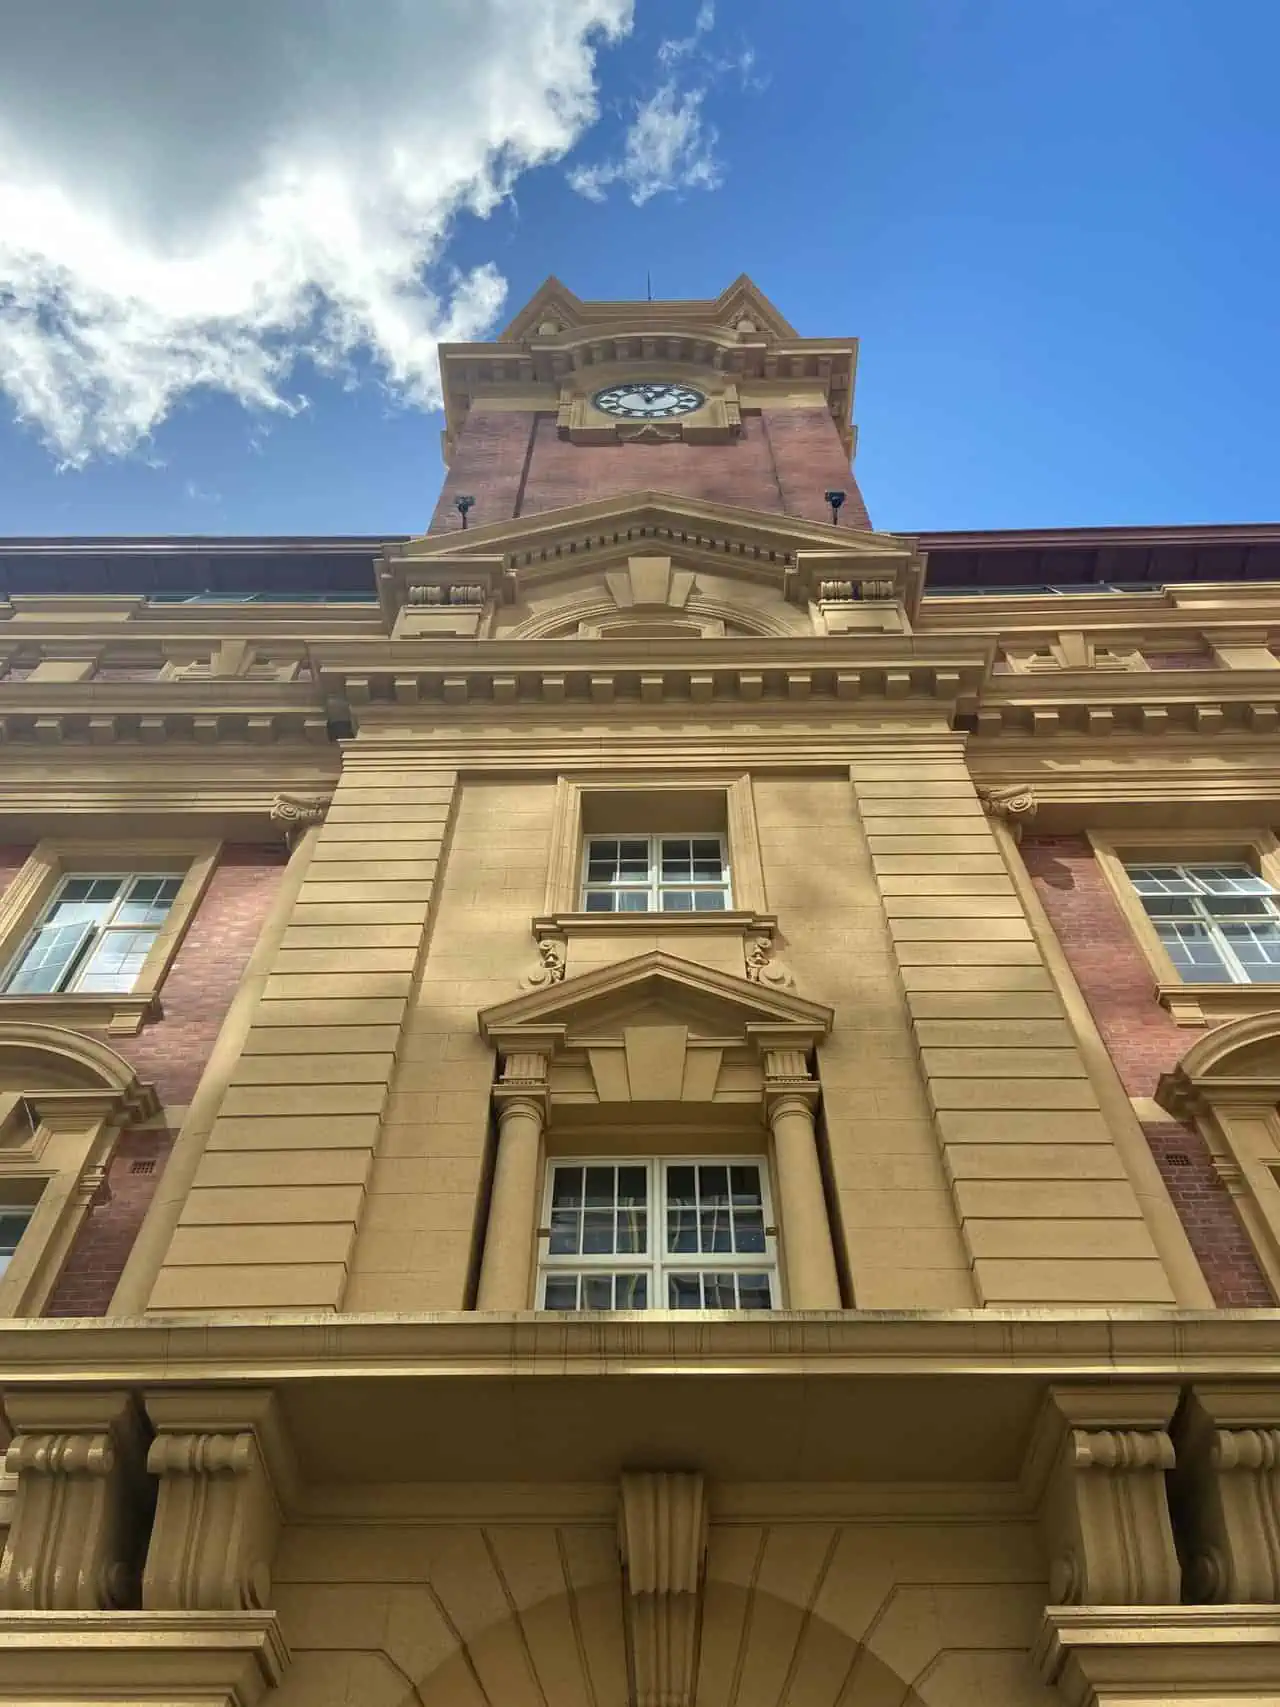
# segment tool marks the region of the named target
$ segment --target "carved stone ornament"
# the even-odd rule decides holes
[[[566,973],[567,943],[563,936],[548,935],[539,937],[537,944],[538,958],[520,974],[519,981],[521,988],[531,990],[542,988],[563,981]]]
[[[1050,1562],[1049,1602],[1068,1605],[1166,1605],[1179,1603],[1181,1578],[1169,1511],[1165,1477],[1174,1466],[1174,1448],[1167,1428],[1179,1398],[1175,1389],[1052,1388],[1037,1426],[1028,1460],[1029,1492],[1042,1495],[1041,1516]]]
[[[1029,786],[1006,786],[978,789],[978,796],[986,815],[1007,821],[1016,827],[1033,820],[1038,810],[1038,800],[1033,788]]]
[[[749,981],[777,989],[789,989],[794,987],[794,977],[788,965],[775,956],[772,936],[764,933],[747,937],[744,944],[745,976]]]
[[[1020,840],[1024,825],[1033,821],[1038,810],[1038,800],[1031,786],[1006,786],[978,789],[978,798],[987,816],[1002,820],[1008,825],[1015,842]]]
[[[1196,1601],[1263,1604],[1280,1603],[1280,1395],[1258,1387],[1216,1388],[1194,1388],[1178,1414],[1178,1466],[1172,1485],[1184,1535],[1188,1594]]]
[[[149,1611],[235,1611],[266,1608],[270,1600],[272,1564],[282,1519],[282,1491],[293,1488],[293,1462],[273,1394],[249,1390],[208,1393],[167,1391],[148,1395],[147,1410],[157,1429],[147,1460],[147,1468],[160,1482],[154,1529],[143,1582],[143,1604]]]
[[[619,1542],[626,1587],[625,1606],[633,1688],[630,1707],[690,1707],[693,1698],[702,1609],[702,1593],[707,1544],[707,1512],[704,1482],[700,1473],[625,1473],[621,1480]]]
[[[310,827],[323,823],[332,799],[327,796],[308,796],[285,793],[275,795],[270,814],[271,822],[285,826],[286,834],[291,837]]]
[[[136,1607],[153,1494],[144,1472],[144,1424],[133,1398],[125,1392],[9,1392],[5,1405],[15,1434],[5,1460],[6,1469],[18,1479],[13,1519],[0,1568],[0,1608],[16,1611],[88,1612]]]
[[[487,591],[483,585],[470,583],[456,584],[415,584],[408,585],[406,599],[407,605],[430,606],[469,606],[484,605]]]

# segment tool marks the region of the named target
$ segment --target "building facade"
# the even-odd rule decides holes
[[[905,536],[875,532],[852,475],[855,342],[801,338],[746,278],[710,302],[589,303],[551,279],[495,341],[442,349],[448,477],[428,532],[394,540],[0,541],[0,1394],[10,1442],[0,1500],[0,1703],[325,1707],[1218,1707],[1280,1699],[1280,527]]]

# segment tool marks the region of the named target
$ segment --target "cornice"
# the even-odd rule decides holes
[[[819,699],[900,705],[924,699],[935,705],[952,705],[963,695],[975,696],[990,665],[990,647],[971,642],[963,645],[904,635],[874,634],[701,640],[587,642],[561,639],[534,642],[476,641],[462,647],[448,639],[419,639],[351,647],[313,647],[313,663],[326,694],[343,698],[358,719],[370,704],[409,707],[432,701],[457,711],[469,706],[556,705],[562,704],[655,706],[668,702],[700,707],[796,703]]]
[[[29,1319],[0,1321],[0,1356],[8,1387],[142,1381],[218,1384],[234,1378],[322,1383],[335,1375],[370,1377],[506,1378],[557,1369],[566,1375],[639,1372],[683,1380],[753,1374],[803,1378],[843,1375],[874,1379],[905,1375],[1169,1379],[1236,1376],[1279,1382],[1274,1356],[1280,1309],[1194,1311],[1137,1307],[1057,1310],[768,1312],[735,1319],[710,1315],[691,1321],[655,1311],[652,1318],[561,1320],[539,1312],[508,1315],[455,1312],[398,1316],[292,1312],[151,1317],[144,1319]]]

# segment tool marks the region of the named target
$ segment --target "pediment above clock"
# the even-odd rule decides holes
[[[923,563],[910,539],[646,491],[443,534],[431,534],[388,549],[378,571],[381,597],[391,620],[407,603],[455,603],[454,592],[504,612],[491,633],[547,633],[542,613],[596,596],[613,604],[616,580],[636,557],[662,559],[694,577],[694,584],[721,606],[741,602],[749,633],[806,632],[810,603],[873,600],[899,606],[908,622],[916,612],[923,583]],[[526,616],[538,613],[539,625],[525,629]],[[690,610],[697,608],[697,592],[683,601]],[[758,620],[765,606],[772,610],[772,619]]]
[[[794,328],[747,275],[742,274],[714,299],[589,301],[579,297],[553,275],[548,278],[499,334],[499,342],[525,342],[532,339],[552,338],[594,327],[617,329],[623,322],[707,327],[736,336],[793,340],[797,335]]]

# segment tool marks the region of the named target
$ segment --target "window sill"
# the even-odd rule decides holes
[[[532,922],[533,935],[539,941],[549,937],[603,933],[634,932],[650,935],[657,931],[711,930],[730,933],[775,936],[777,929],[777,916],[746,910],[729,910],[718,912],[666,912],[620,913],[568,912],[534,918]]]
[[[1156,989],[1159,1002],[1179,1025],[1201,1027],[1214,1023],[1280,1010],[1280,984],[1211,984],[1178,982],[1159,984]]]
[[[126,1036],[137,1035],[147,1021],[161,1017],[158,993],[153,990],[124,993],[74,993],[0,995],[0,1020],[63,1026],[73,1030],[105,1030],[109,1035]]]

